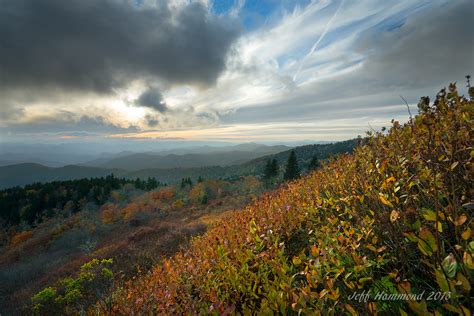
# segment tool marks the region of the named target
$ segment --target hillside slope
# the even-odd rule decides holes
[[[102,311],[123,314],[227,314],[231,313],[332,314],[374,314],[378,313],[423,314],[432,313],[445,314],[449,312],[468,315],[473,308],[470,291],[474,280],[474,244],[472,232],[473,182],[473,101],[458,96],[452,84],[448,91],[440,91],[434,104],[420,103],[421,112],[407,124],[401,125],[395,121],[388,134],[370,134],[365,144],[358,147],[353,154],[340,157],[308,176],[264,197],[242,210],[232,214],[192,242],[189,248],[158,265],[149,273],[118,288],[113,297],[113,303]],[[398,294],[405,294],[405,299],[383,299]],[[368,294],[367,300],[354,297],[364,292]],[[418,293],[417,301],[409,298]]]

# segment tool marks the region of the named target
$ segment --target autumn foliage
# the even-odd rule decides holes
[[[13,236],[10,242],[11,246],[16,246],[31,238],[33,234],[33,232],[31,231],[22,231],[24,232],[20,232]]]
[[[118,288],[113,296],[112,311],[117,314],[220,314],[241,313],[325,315],[395,313],[403,314],[454,313],[469,315],[473,307],[470,299],[474,268],[473,258],[474,252],[472,202],[473,156],[473,101],[459,96],[453,84],[447,91],[441,90],[434,103],[420,102],[420,113],[403,126],[395,121],[389,131],[369,133],[352,155],[341,156],[311,174],[261,198],[242,210],[232,213],[211,228],[203,236],[195,238],[187,249],[155,266],[152,271]],[[374,297],[377,293],[400,294],[425,294],[420,300],[375,300],[361,301],[350,299],[352,293],[367,291]],[[428,298],[429,293],[450,293],[434,301]]]

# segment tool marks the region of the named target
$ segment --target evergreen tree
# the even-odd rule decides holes
[[[290,155],[288,159],[284,176],[284,179],[288,181],[288,180],[292,180],[297,179],[300,175],[300,171],[296,155],[294,151],[291,151]]]
[[[265,166],[264,171],[264,179],[270,179],[271,177],[271,161],[272,160],[268,159]]]
[[[141,180],[137,177],[134,182],[135,188],[138,189],[143,189],[141,184]]]
[[[271,166],[271,173],[273,176],[274,177],[278,176],[279,170],[277,161],[274,157],[274,159],[272,159]]]
[[[146,189],[148,190],[152,190],[156,188],[157,186],[158,188],[158,183],[156,179],[153,177],[149,177],[146,184]]]
[[[264,179],[266,179],[268,180],[277,176],[278,176],[278,164],[276,160],[277,159],[268,159],[265,166],[264,173]]]
[[[308,165],[308,170],[310,171],[318,169],[320,167],[320,163],[319,160],[316,155],[314,155],[310,162],[309,167]]]
[[[191,188],[193,184],[191,178],[189,177],[187,178],[182,178],[181,183],[181,185],[180,185],[182,189],[184,189],[188,184]]]

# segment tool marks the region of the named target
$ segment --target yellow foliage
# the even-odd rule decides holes
[[[101,215],[102,223],[104,224],[108,224],[112,223],[116,221],[120,218],[120,213],[116,204],[105,204],[101,209]]]
[[[182,208],[185,204],[185,202],[181,199],[177,199],[179,200],[174,201],[172,205],[173,208],[176,209]]]

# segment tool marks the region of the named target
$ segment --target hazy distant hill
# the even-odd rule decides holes
[[[15,186],[20,186],[36,182],[48,182],[58,180],[67,180],[83,178],[100,177],[108,175],[112,173],[119,174],[119,170],[89,167],[85,167],[72,165],[58,168],[47,167],[39,164],[28,163],[27,163],[13,165],[0,167],[0,188],[5,188]]]
[[[278,153],[289,149],[291,147],[283,146],[269,146],[250,143],[248,144],[243,144],[221,148],[208,146],[188,149],[188,152],[184,149],[172,151],[153,153],[143,153],[121,154],[119,156],[106,159],[99,159],[83,164],[86,166],[90,166],[108,168],[115,168],[133,171],[145,169],[195,168],[209,166],[226,166],[240,164],[265,155]]]
[[[307,145],[277,153],[263,156],[243,163],[237,163],[233,165],[222,166],[222,161],[217,159],[241,159],[241,157],[232,157],[236,152],[210,154],[206,155],[192,154],[179,156],[173,155],[177,161],[189,161],[200,158],[200,163],[205,163],[209,166],[198,167],[154,168],[147,168],[143,165],[141,170],[129,171],[116,167],[121,165],[108,163],[106,168],[71,165],[59,168],[52,168],[30,163],[13,165],[0,167],[0,188],[29,184],[35,182],[47,182],[57,180],[68,180],[73,179],[105,176],[112,173],[118,177],[133,178],[142,178],[153,177],[162,182],[172,183],[179,181],[184,177],[189,177],[196,179],[200,176],[207,179],[225,178],[242,175],[261,174],[268,158],[275,158],[282,169],[291,150],[295,151],[302,168],[306,168],[311,158],[315,155],[324,160],[329,156],[352,151],[358,140],[349,140],[330,144],[323,144]],[[126,160],[120,161],[126,167]],[[154,159],[162,157],[152,155]],[[122,159],[130,156],[116,158]],[[139,163],[136,159],[133,163]],[[203,159],[208,159],[207,163]]]
[[[170,183],[178,181],[184,177],[190,177],[195,179],[200,176],[204,178],[225,178],[242,175],[262,174],[267,159],[274,158],[278,161],[280,168],[284,168],[286,162],[291,151],[294,150],[300,164],[303,169],[307,168],[312,157],[316,155],[320,159],[326,159],[331,155],[336,155],[342,153],[352,152],[357,143],[356,139],[328,144],[318,144],[301,146],[275,154],[263,156],[241,164],[223,167],[219,166],[192,168],[158,169],[145,169],[126,173],[126,176],[133,178],[137,177],[141,178],[150,176],[155,177],[161,181]]]

